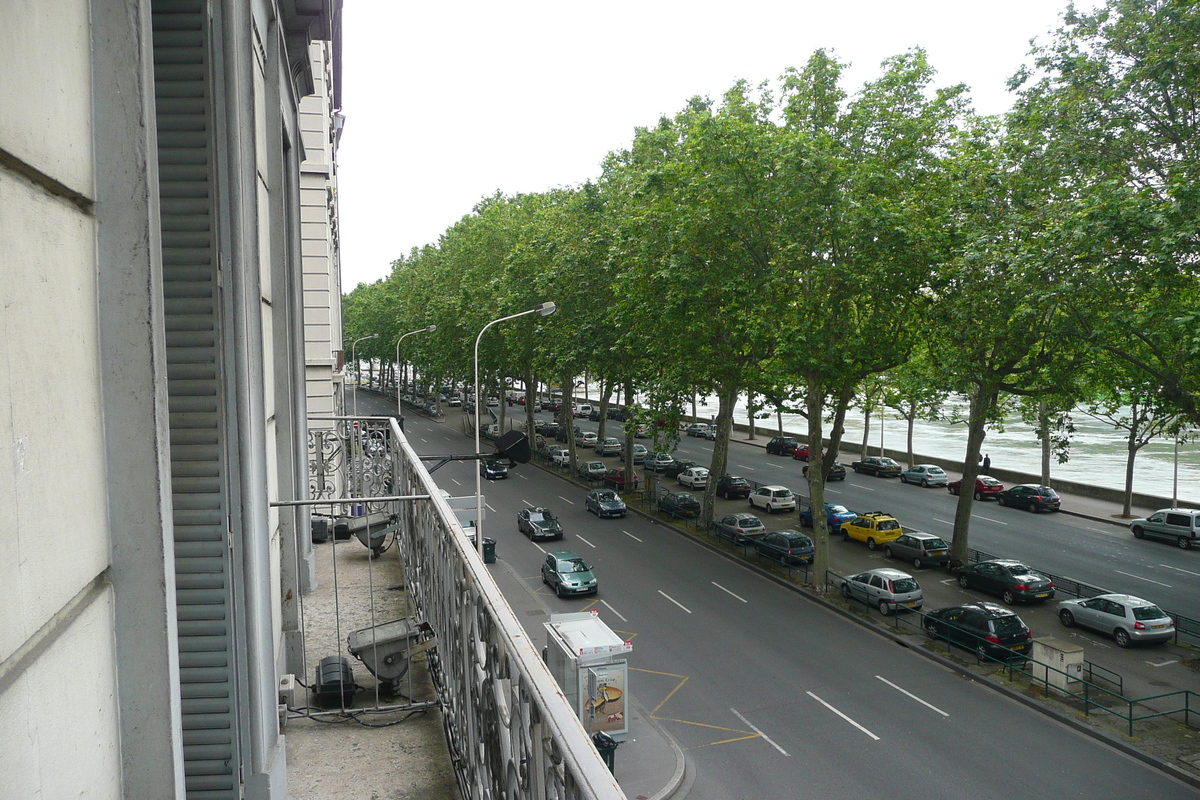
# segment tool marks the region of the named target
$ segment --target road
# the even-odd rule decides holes
[[[552,611],[579,611],[597,604],[609,626],[634,640],[632,690],[688,752],[697,776],[688,798],[770,798],[804,796],[954,797],[1007,798],[1015,792],[1101,798],[1197,798],[1200,792],[946,669],[670,530],[639,517],[601,521],[583,511],[584,490],[534,466],[520,466],[504,481],[487,482],[485,535],[498,539],[498,553],[541,592]],[[601,586],[597,598],[557,598],[540,585],[538,570],[545,549],[573,548],[594,564]],[[551,505],[568,532],[564,542],[538,546],[516,532],[515,513],[526,505]],[[452,427],[409,417],[409,439],[421,453],[466,452],[471,443]],[[434,477],[454,495],[474,493],[474,465],[460,462],[445,465]],[[785,465],[759,464],[766,456],[744,451],[733,458],[768,475]],[[700,442],[687,442],[680,450],[702,451]],[[786,467],[795,475],[800,464],[788,460]]]

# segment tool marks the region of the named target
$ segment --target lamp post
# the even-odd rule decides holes
[[[353,416],[357,416],[357,393],[361,385],[361,379],[358,362],[356,358],[356,346],[358,342],[370,339],[375,339],[379,338],[379,333],[374,333],[367,336],[361,337],[352,342],[352,360],[356,375],[356,379],[353,408]]]
[[[400,342],[407,337],[418,333],[427,332],[435,332],[437,327],[434,323],[423,328],[411,331],[399,337],[396,344],[396,353],[395,360],[398,371],[400,365],[399,356]],[[399,380],[399,376],[397,376],[397,416],[402,418],[401,395]]]
[[[491,321],[482,328],[476,339],[474,347],[474,426],[475,452],[477,465],[475,478],[476,486],[476,506],[475,531],[477,552],[481,561],[483,560],[482,501],[482,484],[479,463],[482,458],[479,427],[480,411],[479,359],[478,354],[480,340],[487,329],[498,323],[534,313],[547,317],[556,311],[555,302],[545,302],[531,309]]]

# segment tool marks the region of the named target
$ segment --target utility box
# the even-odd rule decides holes
[[[1034,639],[1032,655],[1033,659],[1030,669],[1034,679],[1039,684],[1047,684],[1066,693],[1070,683],[1083,680],[1084,650],[1081,646],[1051,637]]]
[[[568,700],[575,709],[588,733],[604,732],[618,743],[625,741],[629,731],[628,694],[628,664],[623,656],[632,651],[632,644],[616,634],[599,618],[596,609],[588,612],[551,615],[550,622],[544,623],[547,633],[546,663]]]

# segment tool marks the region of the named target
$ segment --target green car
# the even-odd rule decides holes
[[[560,550],[548,553],[542,565],[541,572],[543,582],[553,588],[559,597],[578,594],[596,593],[598,589],[597,581],[591,567],[583,558],[573,551]]]

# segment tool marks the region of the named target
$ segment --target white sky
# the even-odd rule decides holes
[[[342,112],[348,117],[338,153],[343,292],[387,276],[393,259],[436,240],[485,195],[541,191],[594,179],[607,152],[629,146],[636,126],[651,126],[663,115],[674,115],[694,94],[717,98],[738,79],[774,81],[788,66],[801,67],[815,48],[826,47],[851,65],[842,87],[849,93],[877,76],[881,60],[916,46],[925,47],[941,85],[968,84],[975,109],[984,114],[1002,113],[1012,104],[1004,83],[1027,59],[1031,38],[1047,41],[1067,0],[860,0],[842,3],[766,0],[714,3],[709,0],[612,0],[606,3],[427,0],[345,0]]]

